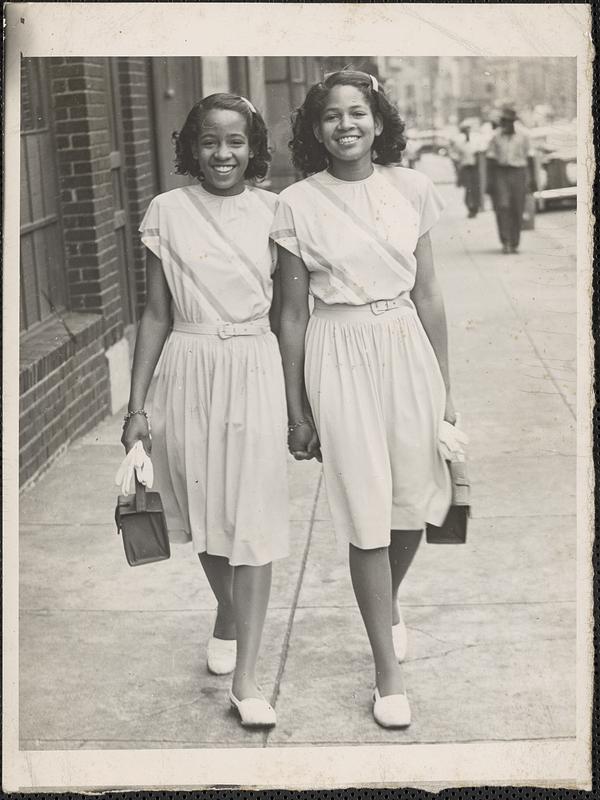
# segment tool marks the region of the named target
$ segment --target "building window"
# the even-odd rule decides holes
[[[287,66],[287,59],[284,57],[269,57],[264,57],[265,77],[267,82],[277,82],[287,80],[288,73]]]
[[[110,152],[109,157],[111,176],[113,211],[113,225],[117,250],[117,263],[123,319],[126,325],[135,321],[136,314],[135,305],[135,276],[131,268],[133,261],[131,251],[131,233],[129,229],[128,202],[125,178],[123,124],[122,115],[122,102],[119,81],[117,59],[106,59],[105,64],[106,92],[110,140]]]
[[[27,132],[43,130],[48,127],[48,96],[44,89],[47,85],[46,72],[42,59],[23,58],[21,70],[21,132]]]
[[[231,57],[228,59],[229,65],[229,72],[230,88],[232,93],[246,97],[250,94],[249,86],[248,65],[248,59],[245,57]]]
[[[59,197],[53,129],[49,101],[48,58],[23,58],[21,65],[21,147],[20,236],[20,330],[24,331],[52,316],[66,305],[66,292],[63,253],[62,231],[59,214]]]
[[[306,79],[305,64],[305,59],[302,57],[290,57],[290,78],[293,83],[304,83]]]

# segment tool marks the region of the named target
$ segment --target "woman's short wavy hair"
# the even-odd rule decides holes
[[[207,96],[193,105],[181,130],[173,133],[175,148],[175,170],[177,174],[193,176],[202,182],[203,178],[198,161],[194,156],[192,146],[200,133],[203,120],[207,113],[215,109],[236,111],[245,119],[249,144],[253,153],[243,177],[259,181],[265,179],[271,157],[268,147],[268,135],[265,123],[261,115],[251,109],[244,98],[227,93],[217,93]]]
[[[323,144],[319,142],[314,133],[314,126],[319,124],[330,91],[334,86],[347,85],[359,89],[367,101],[374,116],[378,114],[383,124],[383,132],[375,138],[373,146],[374,163],[385,165],[400,163],[406,144],[404,133],[405,126],[397,110],[390,102],[380,85],[375,91],[370,74],[347,69],[332,73],[325,80],[314,85],[310,88],[302,105],[292,113],[292,128],[293,138],[289,143],[293,164],[305,176],[325,169],[328,164],[328,154]]]

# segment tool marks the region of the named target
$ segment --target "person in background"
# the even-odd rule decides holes
[[[456,186],[460,188],[462,185],[459,166],[460,162],[459,142],[463,135],[460,132],[450,139],[448,151],[448,156],[452,164],[455,178]]]
[[[503,253],[514,253],[518,251],[526,193],[535,191],[535,176],[532,153],[529,140],[526,134],[515,129],[517,114],[513,108],[505,106],[501,112],[499,128],[490,141],[486,155],[487,159],[487,193],[491,195]]]
[[[412,138],[407,137],[406,142],[405,154],[407,163],[409,168],[415,168],[416,164],[420,158],[420,149],[417,143]]]
[[[480,209],[481,197],[479,177],[478,158],[479,145],[475,134],[473,134],[469,125],[461,125],[460,130],[462,137],[453,143],[453,158],[455,162],[458,176],[458,185],[465,188],[465,204],[468,210],[468,218],[475,218]]]

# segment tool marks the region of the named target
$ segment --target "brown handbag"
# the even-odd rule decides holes
[[[466,542],[467,530],[467,521],[470,514],[470,484],[467,474],[465,462],[447,462],[450,472],[452,487],[452,502],[445,520],[442,526],[426,525],[426,542],[436,544],[457,544]]]
[[[159,493],[148,491],[135,477],[135,495],[119,495],[115,512],[117,533],[121,533],[126,557],[130,567],[168,559],[170,555],[170,547],[166,521],[162,503]]]

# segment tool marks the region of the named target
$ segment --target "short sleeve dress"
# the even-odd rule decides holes
[[[173,329],[165,342],[151,408],[155,482],[163,501],[172,540],[192,541],[195,551],[226,557],[232,565],[263,565],[288,554],[288,505],[285,397],[281,361],[276,339],[267,324],[272,297],[272,274],[276,265],[276,251],[269,237],[277,197],[272,193],[247,186],[240,195],[229,197],[212,195],[199,184],[170,191],[153,198],[140,226],[142,242],[159,258],[172,296]]]
[[[442,525],[450,505],[451,487],[448,471],[439,449],[439,430],[445,410],[445,388],[437,359],[410,298],[416,275],[415,250],[420,236],[428,232],[440,216],[443,204],[430,179],[410,168],[377,166],[365,180],[346,182],[323,170],[281,192],[271,234],[274,241],[302,259],[309,273],[310,290],[316,301],[306,333],[305,382],[322,447],[324,475],[335,531],[363,550],[390,545],[390,530],[419,530],[427,523]],[[397,301],[391,309],[378,301]]]

